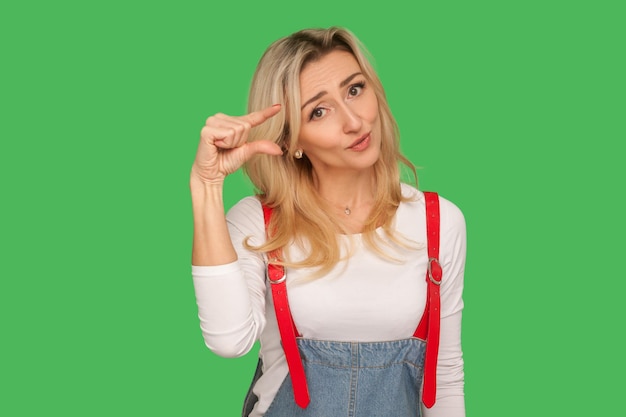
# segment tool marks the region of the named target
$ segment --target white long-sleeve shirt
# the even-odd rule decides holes
[[[394,226],[401,236],[411,241],[411,249],[394,245],[385,251],[397,260],[384,259],[368,248],[359,234],[349,236],[339,235],[338,239],[351,254],[347,261],[342,261],[325,277],[302,281],[312,271],[305,269],[286,269],[290,308],[297,327],[303,338],[326,340],[367,342],[404,339],[412,336],[424,311],[427,287],[425,279],[427,261],[425,204],[422,192],[403,183],[402,193],[415,199],[399,205],[394,220]],[[252,389],[259,399],[250,417],[261,417],[270,405],[288,371],[280,340],[271,294],[265,278],[266,266],[264,256],[244,248],[243,241],[249,236],[251,246],[265,242],[265,230],[261,204],[257,198],[247,196],[228,212],[227,220],[232,241],[238,254],[237,262],[218,266],[191,266],[203,336],[207,346],[218,355],[232,357],[245,355],[260,338],[260,355],[264,365],[263,375]],[[463,386],[464,381],[461,334],[462,295],[466,245],[465,221],[461,211],[452,203],[440,196],[440,262],[444,273],[441,288],[441,328],[437,378],[437,399],[434,408],[423,410],[426,417],[465,417]],[[294,260],[304,256],[296,247],[289,253]]]

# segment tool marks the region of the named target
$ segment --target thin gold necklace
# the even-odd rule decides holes
[[[320,197],[328,203],[337,208],[342,209],[343,209],[343,213],[348,216],[351,215],[352,212],[349,206],[347,205],[344,206],[338,205],[321,196]],[[356,207],[360,207],[367,204],[371,204],[369,203],[365,203]]]

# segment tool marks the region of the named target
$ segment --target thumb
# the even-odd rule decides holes
[[[264,154],[277,156],[282,155],[282,151],[280,147],[271,141],[264,140],[262,141],[256,141],[244,144],[243,146],[232,149],[228,149],[223,155],[222,163],[223,165],[223,170],[227,175],[237,170],[256,154]]]
[[[248,156],[250,157],[256,154],[263,154],[279,156],[283,154],[282,149],[278,145],[273,142],[265,140],[257,141],[246,143]]]

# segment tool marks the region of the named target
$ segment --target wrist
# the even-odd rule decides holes
[[[219,181],[207,182],[200,178],[192,174],[190,180],[190,188],[192,200],[194,205],[216,205],[223,206],[223,181]]]
[[[201,183],[213,186],[217,186],[219,187],[223,186],[226,176],[222,174],[217,174],[213,173],[211,176],[207,171],[207,169],[202,169],[195,161],[191,168],[190,179],[192,184],[199,184]]]

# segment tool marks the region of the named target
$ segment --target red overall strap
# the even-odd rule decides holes
[[[422,401],[427,408],[431,408],[435,404],[436,396],[436,380],[440,330],[440,286],[442,278],[442,270],[439,260],[440,233],[440,224],[439,201],[437,193],[431,192],[424,192],[426,205],[428,258],[426,278],[428,288],[426,306],[421,320],[413,336],[426,341],[423,392]]]
[[[290,312],[288,301],[286,283],[286,274],[283,266],[273,263],[281,259],[281,253],[279,249],[268,254],[268,264],[267,271],[268,279],[271,285],[273,301],[280,335],[293,387],[295,400],[296,404],[302,408],[306,408],[310,401],[309,393],[301,358],[296,342],[296,336],[298,332]],[[266,231],[269,235],[268,227],[273,209],[263,205],[263,209]]]

